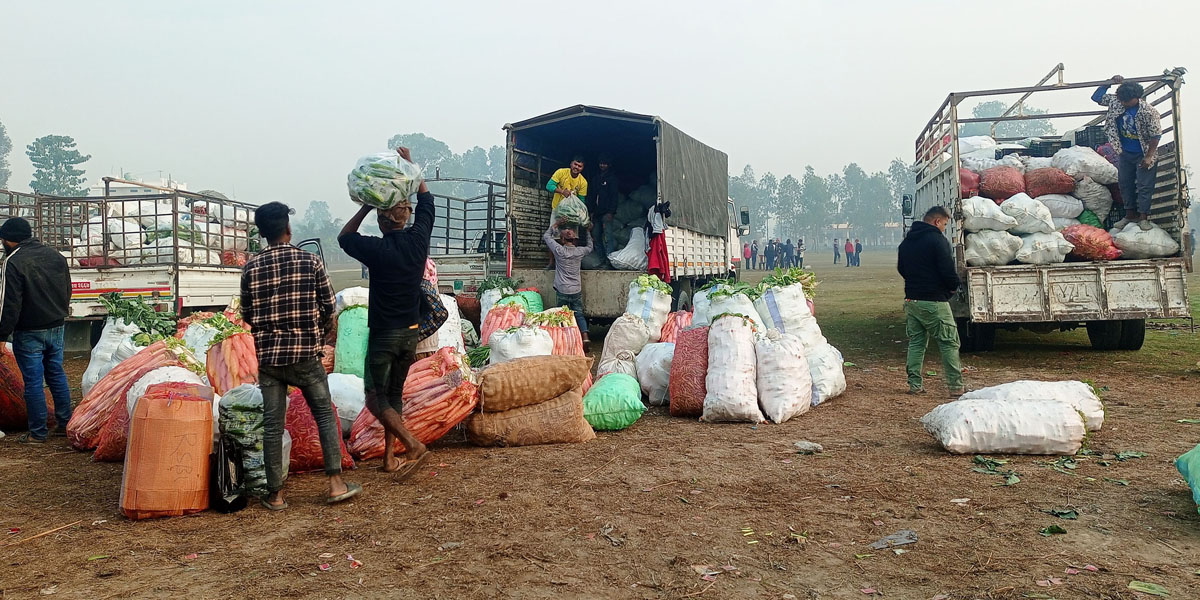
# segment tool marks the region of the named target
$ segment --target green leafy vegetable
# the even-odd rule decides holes
[[[815,273],[798,267],[788,269],[778,268],[772,273],[764,278],[760,285],[763,291],[771,287],[784,287],[798,284],[802,286],[805,297],[811,299],[815,297],[815,289],[818,284]]]
[[[1072,509],[1051,508],[1053,509],[1043,510],[1042,512],[1053,515],[1060,518],[1070,520],[1077,520],[1079,516],[1077,510]]]
[[[1146,456],[1146,453],[1137,451],[1121,451],[1116,454],[1115,457],[1118,461],[1124,461],[1132,459],[1142,458]]]
[[[1128,589],[1144,593],[1162,597],[1169,596],[1170,592],[1164,587],[1160,585],[1136,580],[1132,580],[1128,585]]]
[[[518,279],[513,279],[498,275],[493,275],[484,279],[477,288],[476,293],[481,296],[485,291],[492,289],[509,290],[514,291],[522,286],[524,280]]]
[[[113,292],[100,295],[99,299],[110,317],[122,319],[127,323],[136,325],[151,338],[151,342],[174,335],[176,331],[177,317],[174,312],[157,310],[155,306],[148,305],[142,297],[123,298],[120,292]],[[156,340],[155,335],[159,336]]]
[[[670,296],[672,292],[671,286],[662,281],[655,275],[644,274],[638,276],[634,282],[639,288],[639,293],[643,293],[651,289]]]
[[[467,357],[471,367],[474,368],[480,368],[486,365],[490,357],[490,347],[486,345],[482,345],[467,352]]]
[[[1059,535],[1067,533],[1066,529],[1058,525],[1051,525],[1040,530],[1039,534],[1046,537],[1050,537],[1052,535]]]

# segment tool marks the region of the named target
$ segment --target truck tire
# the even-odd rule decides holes
[[[1121,333],[1120,342],[1118,348],[1122,350],[1136,351],[1141,349],[1144,343],[1146,330],[1146,323],[1144,319],[1130,319],[1121,322]]]
[[[960,339],[960,352],[975,352],[975,337],[970,334],[971,325],[967,319],[958,318],[956,323]]]
[[[677,280],[673,286],[673,311],[691,310],[694,286],[693,280],[689,278]]]
[[[1101,351],[1109,351],[1118,349],[1121,343],[1123,328],[1121,321],[1091,321],[1086,323],[1086,327],[1089,339],[1094,350]]]
[[[970,323],[967,319],[956,319],[960,340],[960,352],[989,352],[994,349],[996,328],[993,324]]]

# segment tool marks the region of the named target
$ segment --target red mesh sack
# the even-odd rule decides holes
[[[979,195],[980,176],[971,170],[964,168],[959,168],[961,195],[963,199]]]
[[[324,470],[324,458],[321,445],[318,426],[300,389],[296,388],[289,393],[285,422],[285,428],[293,440],[290,455],[289,472],[295,473]],[[334,421],[337,428],[339,444],[342,458],[340,467],[344,470],[354,469],[355,463],[343,439],[341,424],[336,412],[336,408],[331,405]]]
[[[1025,193],[1034,198],[1050,194],[1070,194],[1075,190],[1076,182],[1072,176],[1057,168],[1043,168],[1030,171],[1025,174]]]
[[[324,345],[322,351],[323,355],[321,359],[322,364],[327,374],[330,374],[334,372],[335,365],[334,361],[335,353],[335,347],[330,345]]]
[[[1070,256],[1091,261],[1105,261],[1114,260],[1120,257],[1122,253],[1115,245],[1113,238],[1107,231],[1090,225],[1079,224],[1069,226],[1063,229],[1061,233],[1066,240],[1074,245],[1074,249],[1070,252]]]
[[[22,376],[13,354],[5,345],[0,345],[0,429],[25,429],[27,425],[27,413],[23,397],[24,388]],[[48,415],[53,419],[53,410],[49,410]]]
[[[1016,194],[1025,192],[1025,179],[1021,172],[1013,167],[999,166],[985,170],[982,175],[980,185],[980,195],[1000,203]]]
[[[708,327],[699,327],[679,332],[677,336],[674,358],[671,364],[668,390],[669,394],[669,411],[672,416],[697,417],[702,414],[704,399],[706,395],[706,376],[708,368]]]

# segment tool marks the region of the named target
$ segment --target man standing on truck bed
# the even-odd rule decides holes
[[[566,220],[561,218],[544,233],[543,240],[551,252],[555,260],[554,288],[556,293],[556,305],[565,306],[573,311],[586,351],[590,343],[587,320],[584,314],[580,271],[582,259],[593,251],[593,236],[588,234],[588,240],[585,247],[578,247],[578,234],[574,228],[564,227]],[[555,240],[556,229],[560,227],[561,244]]]
[[[51,389],[57,425],[53,435],[62,436],[72,415],[70,391],[63,364],[64,322],[69,313],[71,282],[67,260],[56,250],[33,237],[30,223],[21,217],[7,219],[0,227],[0,235],[6,255],[0,281],[0,341],[12,336],[14,355],[23,379],[28,431],[17,439],[22,443],[44,443],[50,433],[47,429],[47,405],[43,384]]]
[[[577,155],[572,158],[569,168],[561,168],[555,171],[546,186],[547,190],[554,193],[551,209],[555,210],[563,199],[573,194],[582,201],[586,201],[586,197],[588,193],[588,183],[581,173],[584,168],[584,159]]]
[[[600,173],[593,199],[589,208],[592,215],[592,221],[595,225],[595,234],[599,239],[599,245],[602,253],[606,258],[608,253],[618,250],[613,239],[612,222],[617,209],[619,180],[613,170],[611,157],[606,154],[600,154],[598,161]],[[586,194],[586,180],[583,187]]]
[[[905,298],[906,330],[909,340],[906,369],[910,394],[925,394],[922,375],[925,352],[930,337],[936,339],[942,358],[950,398],[957,398],[965,391],[959,354],[960,341],[955,321],[948,301],[957,290],[960,284],[951,253],[951,247],[944,234],[951,215],[943,206],[934,206],[927,211],[922,220],[915,223],[899,246],[897,271],[905,280]]]
[[[345,224],[338,237],[339,244],[347,254],[366,265],[370,273],[368,324],[369,332],[364,382],[366,406],[385,428],[384,471],[408,475],[429,456],[426,447],[405,427],[402,417],[402,392],[409,369],[415,360],[423,293],[422,287],[434,218],[434,198],[423,181],[418,190],[414,224],[407,229],[403,229],[414,210],[407,198],[388,211],[377,211],[377,220],[383,237],[365,236],[357,232],[372,207],[364,206]],[[403,461],[394,457],[394,444],[398,437],[406,449]],[[403,159],[412,162],[409,149],[401,147],[396,150]]]
[[[1108,109],[1105,122],[1105,131],[1113,148],[1119,155],[1118,165],[1119,185],[1126,212],[1125,217],[1113,226],[1118,229],[1122,229],[1131,222],[1137,222],[1143,231],[1154,228],[1149,219],[1155,180],[1156,151],[1162,134],[1159,113],[1149,102],[1143,100],[1144,87],[1137,83],[1124,81],[1123,76],[1117,75],[1112,78],[1113,83],[1119,84],[1115,94],[1108,94],[1109,85],[1102,86],[1093,93],[1092,100]]]
[[[341,478],[341,442],[327,377],[320,356],[326,335],[333,327],[335,302],[334,291],[323,263],[316,255],[291,245],[290,209],[282,203],[272,202],[255,209],[254,224],[270,246],[247,261],[241,277],[241,300],[244,319],[252,330],[259,367],[259,381],[264,407],[264,427],[263,448],[269,495],[260,501],[267,510],[279,511],[289,507],[283,495],[285,474],[282,438],[286,422],[288,386],[299,387],[317,426],[329,488],[326,503],[336,503],[356,495],[363,490],[359,484],[348,484]]]

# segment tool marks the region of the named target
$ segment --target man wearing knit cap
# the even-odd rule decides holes
[[[54,435],[65,435],[67,424],[72,414],[70,392],[63,364],[64,322],[69,313],[71,281],[66,259],[56,250],[33,238],[30,224],[24,218],[10,218],[0,226],[0,236],[5,252],[3,269],[0,273],[0,341],[12,336],[13,349],[24,383],[24,397],[28,418],[28,432],[17,439],[23,443],[43,443],[49,433],[47,429],[47,406],[43,385],[50,387],[57,423]]]

